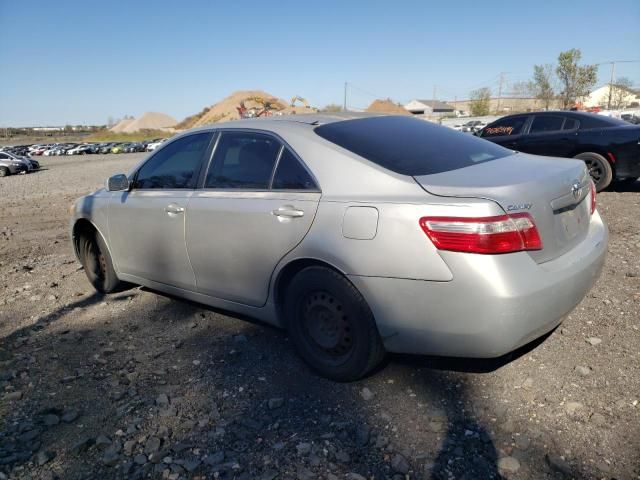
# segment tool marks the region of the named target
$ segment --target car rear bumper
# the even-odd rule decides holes
[[[555,328],[575,307],[584,297],[598,278],[605,260],[608,237],[607,227],[596,212],[592,218],[588,234],[584,241],[562,256],[546,263],[536,264],[526,252],[503,255],[479,255],[449,252],[439,252],[453,273],[453,281],[439,282],[377,277],[350,276],[351,280],[364,296],[372,310],[387,350],[392,352],[480,358],[498,357],[532,341]]]

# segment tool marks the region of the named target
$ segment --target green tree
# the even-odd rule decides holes
[[[511,89],[511,94],[516,97],[526,98],[535,95],[535,92],[533,90],[531,81],[519,81],[512,84]]]
[[[634,83],[627,77],[619,77],[610,87],[610,104],[612,108],[617,109],[625,108],[629,102],[632,95],[630,91]]]
[[[597,81],[597,65],[578,65],[582,55],[578,48],[559,53],[558,64],[556,68],[556,72],[563,88],[564,89],[560,92],[560,96],[564,109],[574,105],[579,98],[587,96]]]
[[[552,102],[556,98],[556,93],[553,85],[554,81],[553,74],[553,65],[549,64],[543,65],[534,65],[534,72],[532,81],[529,82],[531,90],[536,98],[542,101],[544,108],[548,110]]]
[[[471,102],[470,104],[471,114],[474,116],[484,116],[490,114],[490,105],[491,91],[488,87],[485,87],[475,90],[470,93]]]

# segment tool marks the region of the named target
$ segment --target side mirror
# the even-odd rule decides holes
[[[128,191],[130,186],[129,181],[126,175],[122,174],[117,174],[110,177],[107,182],[107,190],[112,192],[115,191]]]

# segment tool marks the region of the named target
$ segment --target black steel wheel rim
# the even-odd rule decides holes
[[[322,291],[315,291],[306,295],[300,303],[300,316],[305,336],[314,350],[328,360],[333,361],[341,361],[350,354],[353,346],[353,338],[351,321],[342,303],[330,293]]]

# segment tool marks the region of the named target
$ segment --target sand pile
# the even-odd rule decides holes
[[[278,112],[284,114],[297,113],[295,114],[310,113],[317,110],[300,106],[291,107],[287,101],[260,90],[249,90],[247,91],[237,91],[215,104],[205,108],[200,112],[188,117],[175,127],[178,129],[186,129],[213,123],[235,120],[240,118],[237,108],[243,99],[248,110],[254,108],[258,110],[262,109],[260,103],[246,99],[252,97],[259,97],[271,101],[274,108],[273,113]]]
[[[390,99],[382,100],[376,99],[366,110],[367,112],[380,113],[384,113],[396,115],[410,115],[412,114],[401,106],[395,103]]]
[[[125,133],[130,133],[142,130],[163,130],[170,129],[176,125],[177,121],[170,116],[162,113],[152,112],[146,112],[140,117],[134,120],[121,130]]]
[[[118,133],[123,132],[125,128],[131,124],[135,119],[134,117],[125,117],[113,126],[110,129],[110,131]]]

